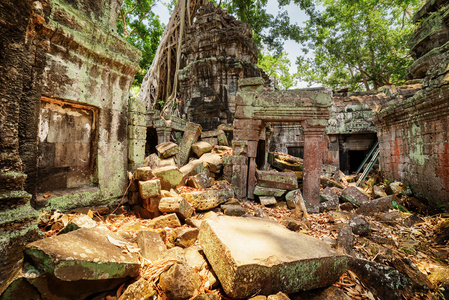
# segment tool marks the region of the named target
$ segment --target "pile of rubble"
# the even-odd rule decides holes
[[[355,186],[355,178],[337,172],[332,178],[322,177],[320,213],[308,215],[301,194],[302,160],[282,153],[269,153],[268,160],[272,170],[257,170],[255,193],[259,201],[237,201],[232,186],[232,151],[220,130],[206,133],[202,141],[197,140],[202,136],[200,128],[190,126],[179,145],[169,142],[157,146],[158,155],[152,154],[146,158],[144,166],[129,174],[130,182],[127,191],[131,212],[114,214],[103,208],[78,209],[69,214],[42,211],[38,224],[49,237],[26,245],[24,256],[0,287],[0,299],[216,299],[225,298],[248,299],[401,299],[447,298],[449,289],[448,265],[449,259],[448,234],[449,222],[444,215],[425,217],[410,212],[424,211],[425,207],[409,195],[410,191],[399,183],[389,183],[376,176],[367,179],[364,190]]]

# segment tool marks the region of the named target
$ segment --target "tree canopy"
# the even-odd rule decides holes
[[[411,63],[407,41],[413,30],[412,15],[423,0],[277,0],[280,10],[276,16],[267,11],[268,0],[216,0],[215,3],[251,26],[258,49],[265,49],[266,53],[259,52],[260,65],[277,75],[282,88],[289,88],[298,79],[311,83],[318,83],[335,88],[347,85],[351,91],[377,89],[384,85],[398,85],[405,81],[407,68]],[[136,76],[136,81],[140,83],[152,61],[164,29],[158,17],[150,10],[157,0],[125,0],[118,21],[118,30],[130,43],[142,50],[141,72]],[[294,40],[302,46],[303,53],[297,58],[298,73],[293,75],[286,73],[287,65],[283,44],[286,39]],[[309,18],[304,26],[294,23],[284,8],[291,3],[305,11]],[[175,4],[177,0],[167,0],[164,4],[170,8]]]
[[[120,10],[117,21],[117,27],[118,33],[128,41],[128,42],[142,51],[142,58],[140,62],[140,70],[135,77],[134,85],[140,86],[145,75],[151,65],[165,27],[165,25],[160,22],[159,16],[155,15],[152,9],[155,4],[156,0],[124,0],[123,4]]]
[[[280,89],[285,90],[295,86],[297,83],[297,74],[291,74],[289,70],[291,63],[287,56],[287,52],[282,52],[281,55],[273,55],[269,53],[265,53],[261,52],[259,55],[258,66],[264,70],[269,77],[275,77],[279,83]]]
[[[297,61],[299,75],[303,81],[319,83],[335,88],[347,85],[350,90],[375,90],[384,85],[400,85],[405,81],[407,69],[412,60],[409,54],[408,39],[413,30],[412,15],[422,1],[418,0],[361,0],[357,1],[337,0],[318,0],[324,7],[323,11],[308,20],[299,39],[303,44],[303,52],[312,51],[314,55],[311,59],[302,54]]]

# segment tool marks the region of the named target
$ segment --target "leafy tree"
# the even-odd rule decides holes
[[[269,53],[263,53],[263,52],[259,55],[258,66],[266,72],[269,77],[275,77],[278,81],[281,89],[286,90],[296,85],[297,81],[297,74],[290,75],[289,68],[291,64],[286,52],[282,52],[281,55],[272,55]]]
[[[159,17],[152,12],[152,9],[155,4],[155,0],[125,0],[120,10],[117,21],[117,25],[118,33],[128,41],[128,42],[142,51],[142,58],[139,64],[140,70],[136,75],[133,86],[140,86],[144,77],[152,63],[158,46],[165,27],[160,21]]]
[[[323,11],[310,18],[297,40],[304,44],[303,52],[313,51],[315,57],[309,58],[304,55],[299,57],[297,61],[299,74],[304,81],[319,83],[336,88],[343,85],[348,85],[351,90],[375,90],[384,85],[399,85],[405,81],[407,69],[412,62],[407,45],[408,38],[413,31],[412,13],[422,1],[418,0],[401,0],[397,1],[389,0],[318,0],[324,7]]]

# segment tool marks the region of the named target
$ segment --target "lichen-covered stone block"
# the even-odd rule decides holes
[[[266,171],[256,170],[256,175],[257,183],[259,186],[275,188],[287,190],[293,190],[298,188],[298,184],[296,176],[293,172],[286,172]]]
[[[176,143],[170,142],[163,142],[165,143],[158,144],[156,147],[156,149],[159,153],[161,158],[167,158],[175,155],[179,153],[180,150],[178,145]]]
[[[154,197],[159,195],[161,190],[161,181],[158,179],[150,179],[152,180],[143,181],[139,181],[139,192],[141,197],[145,199],[148,198]]]
[[[162,189],[166,190],[170,190],[170,189],[175,187],[180,184],[183,178],[183,174],[182,173],[177,167],[173,166],[167,166],[165,167],[159,167],[153,170],[153,174],[158,178],[160,179]]]
[[[268,295],[281,291],[288,294],[332,285],[346,269],[347,263],[347,258],[331,248],[323,242],[310,236],[293,232],[274,222],[258,218],[245,218],[221,216],[203,221],[198,238],[201,246],[207,258],[218,277],[227,296],[240,299],[247,298],[257,293]]]

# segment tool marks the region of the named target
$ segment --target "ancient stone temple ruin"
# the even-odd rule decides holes
[[[116,34],[116,20],[120,2],[115,0],[101,1],[78,0],[74,1],[54,0],[30,1],[15,1],[3,1],[0,5],[1,35],[0,94],[1,127],[0,148],[0,214],[1,250],[0,267],[2,277],[16,257],[20,257],[22,245],[38,237],[36,219],[40,208],[66,210],[77,207],[110,203],[122,196],[127,180],[128,117],[127,113],[129,88],[138,69],[138,64],[141,54]]]
[[[376,117],[376,124],[379,129],[378,134],[380,145],[380,161],[382,170],[387,178],[403,182],[411,187],[412,191],[430,204],[434,208],[444,207],[449,209],[449,147],[448,140],[449,88],[449,29],[448,25],[449,17],[449,8],[444,1],[427,1],[414,17],[418,27],[411,39],[410,44],[415,62],[411,67],[409,75],[412,80],[422,83],[422,89],[418,91],[411,97],[402,101],[393,101],[384,106]]]
[[[219,125],[233,122],[235,110],[235,99],[238,88],[238,80],[242,78],[257,77],[261,76],[261,71],[257,65],[257,49],[252,37],[252,32],[249,25],[237,19],[210,3],[201,7],[195,21],[187,31],[186,42],[182,48],[183,65],[179,73],[181,112],[183,118],[201,125],[204,130],[215,130]]]

